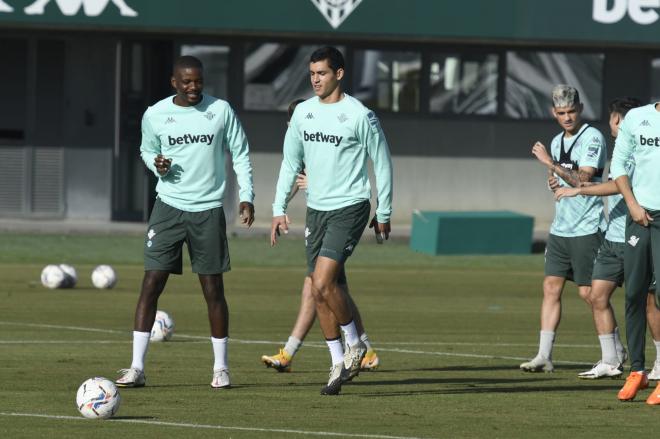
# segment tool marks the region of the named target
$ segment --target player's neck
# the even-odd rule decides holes
[[[340,86],[339,86],[333,90],[330,94],[324,97],[319,97],[319,101],[324,104],[333,104],[338,102],[342,100],[345,96]]]
[[[655,107],[656,111],[660,112],[660,102],[659,102],[655,104]]]
[[[580,131],[584,124],[584,122],[580,122],[573,130],[564,130],[564,138],[570,138],[575,135]]]

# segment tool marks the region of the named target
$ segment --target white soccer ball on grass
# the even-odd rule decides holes
[[[165,341],[170,340],[172,336],[174,331],[175,325],[174,321],[169,314],[163,311],[157,310],[156,317],[151,331],[150,340],[156,342]]]
[[[116,273],[112,267],[108,265],[98,265],[93,271],[91,277],[93,285],[97,288],[102,289],[109,289],[114,287],[117,281]]]
[[[84,418],[97,419],[106,419],[116,414],[119,408],[121,399],[117,388],[113,382],[103,377],[95,377],[89,379],[82,383],[77,392],[76,399],[77,408]]]
[[[45,266],[41,273],[41,281],[42,285],[48,288],[53,289],[60,288],[64,283],[66,279],[66,275],[62,269],[57,265],[52,264]]]
[[[78,279],[76,270],[73,266],[66,264],[60,264],[59,267],[65,274],[65,278],[61,288],[73,288],[76,284]]]

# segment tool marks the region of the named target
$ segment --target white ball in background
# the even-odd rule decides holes
[[[64,284],[66,276],[63,270],[57,265],[51,265],[53,264],[45,266],[41,273],[41,281],[42,285],[46,287],[51,289],[60,288]]]
[[[113,382],[103,377],[95,377],[89,379],[82,383],[77,392],[76,399],[77,407],[79,411],[85,418],[96,419],[105,419],[109,418],[115,414],[119,408],[121,399],[118,390]]]
[[[77,273],[74,267],[70,265],[66,264],[60,264],[59,267],[65,274],[65,279],[61,287],[62,288],[74,288],[77,283],[78,278]]]
[[[91,278],[93,285],[97,288],[102,289],[106,289],[113,288],[117,281],[116,273],[112,267],[108,265],[99,265],[93,270]]]
[[[174,331],[175,325],[174,321],[169,314],[164,311],[158,310],[155,319],[154,324],[151,331],[150,340],[156,342],[165,341],[169,340],[172,336]]]

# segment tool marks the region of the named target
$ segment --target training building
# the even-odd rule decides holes
[[[269,223],[285,128],[285,109],[292,99],[311,96],[307,70],[308,55],[318,45],[331,44],[342,48],[347,60],[346,90],[377,112],[389,140],[395,167],[394,224],[409,224],[413,210],[512,210],[533,215],[541,227],[549,225],[555,207],[545,185],[546,172],[529,154],[536,139],[548,144],[559,128],[549,114],[551,88],[559,82],[576,85],[585,103],[584,118],[607,133],[607,102],[619,95],[636,95],[648,101],[660,97],[660,10],[636,0],[497,0],[432,1],[424,0],[167,0],[0,0],[0,82],[3,86],[0,113],[0,217],[145,221],[153,201],[154,179],[139,160],[140,120],[146,107],[171,93],[169,82],[172,60],[180,54],[192,54],[204,60],[207,93],[227,99],[240,116],[250,141],[254,167],[257,223]],[[303,199],[292,204],[291,214],[302,221]],[[237,201],[233,190],[226,199],[230,211]]]

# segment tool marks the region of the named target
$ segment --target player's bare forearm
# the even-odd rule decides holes
[[[550,170],[561,178],[568,184],[573,187],[579,187],[583,185],[591,180],[595,174],[595,168],[581,168],[577,170],[573,170],[564,168],[557,163],[553,163],[549,168]]]
[[[604,183],[598,184],[591,182],[584,182],[580,188],[580,195],[597,196],[606,196],[618,194],[620,193],[618,188],[615,182],[611,180]]]
[[[630,211],[639,205],[637,201],[631,188],[629,179],[627,175],[622,175],[614,181],[619,191],[623,197]]]

